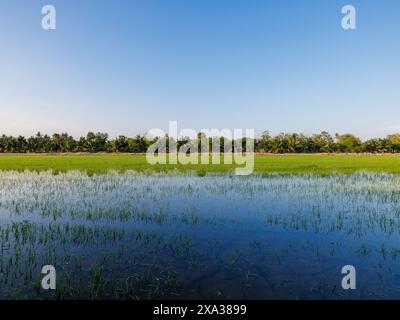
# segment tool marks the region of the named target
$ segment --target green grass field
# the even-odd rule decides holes
[[[211,172],[228,172],[233,170],[237,166],[233,165],[156,165],[157,166],[147,164],[145,155],[0,155],[0,170],[15,170],[19,171],[28,170],[33,170],[37,171],[50,170],[56,171],[81,170],[91,173],[104,173],[110,169],[122,171],[129,170],[143,171],[148,170],[163,171],[177,169],[184,171],[195,171],[200,173]],[[264,173],[270,173],[274,172],[287,174],[298,173],[308,173],[327,174],[336,172],[339,173],[350,173],[358,171],[362,171],[396,173],[400,173],[400,155],[394,155],[277,155],[257,155],[255,159],[255,172]]]

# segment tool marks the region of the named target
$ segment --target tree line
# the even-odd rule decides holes
[[[110,153],[145,153],[150,145],[162,138],[168,141],[168,137],[150,139],[141,135],[133,137],[128,137],[121,135],[111,140],[107,133],[96,133],[90,132],[86,135],[77,139],[66,133],[48,135],[39,133],[27,138],[23,136],[8,136],[3,134],[0,138],[0,153],[74,153],[78,152],[91,153],[105,152]],[[333,136],[326,132],[315,134],[309,136],[295,133],[284,133],[274,136],[265,131],[260,137],[254,140],[254,151],[262,153],[376,153],[400,153],[400,134],[389,135],[385,138],[368,139],[364,141],[352,134],[337,134]],[[182,138],[176,141],[178,148],[189,143],[200,146],[200,141],[208,140],[210,144],[217,139],[219,143],[220,151],[224,151],[225,146],[229,140],[223,137],[207,137],[199,135],[196,139]],[[246,151],[246,137],[241,140],[242,150]]]

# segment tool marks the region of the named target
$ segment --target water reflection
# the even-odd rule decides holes
[[[242,177],[226,175],[207,175],[203,177],[178,173],[160,174],[116,173],[88,176],[77,171],[59,174],[2,172],[0,176],[0,232],[1,248],[0,271],[0,298],[63,298],[68,299],[91,298],[119,299],[198,298],[291,299],[400,298],[399,232],[400,222],[400,176],[385,174],[366,174],[317,176],[309,175],[284,176],[276,175]],[[46,292],[40,289],[40,269],[43,264],[54,264],[57,269],[57,292]],[[357,290],[346,291],[341,288],[341,267],[347,264],[353,264],[357,270]]]

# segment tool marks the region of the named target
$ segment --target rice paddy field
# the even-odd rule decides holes
[[[147,170],[144,157],[122,156],[0,156],[0,299],[400,299],[400,177],[397,173],[397,156],[269,156],[256,158],[256,172],[249,176],[235,176],[227,169],[216,166],[200,175],[198,170]],[[41,267],[53,264],[57,271],[57,290],[42,290]],[[342,266],[351,264],[357,269],[357,290],[342,290]]]
[[[128,170],[143,171],[164,171],[177,170],[185,172],[196,172],[200,173],[211,172],[218,172],[227,173],[232,172],[236,166],[224,164],[214,165],[210,164],[188,165],[148,165],[145,155],[120,155],[116,154],[88,155],[67,154],[63,155],[27,155],[0,155],[0,170],[9,170],[22,171],[26,170],[43,171],[51,170],[65,172],[71,170],[80,170],[89,173],[105,173],[110,170],[124,171]],[[400,155],[319,155],[302,154],[298,155],[255,155],[255,172],[262,173],[301,174],[308,173],[324,174],[339,173],[351,173],[359,171],[394,173],[400,173]]]

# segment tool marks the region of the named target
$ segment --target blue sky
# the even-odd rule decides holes
[[[180,129],[225,128],[254,128],[257,133],[267,129],[274,134],[281,132],[301,132],[308,134],[326,130],[333,134],[351,132],[364,138],[386,135],[400,130],[400,2],[396,0],[331,1],[319,0],[120,0],[40,1],[0,0],[0,133],[30,135],[38,131],[50,133],[66,131],[76,136],[83,134],[89,130],[107,132],[111,135],[144,133],[152,128],[167,128],[169,120],[177,120]],[[357,31],[346,31],[341,28],[341,7],[350,3],[357,8]],[[41,29],[41,7],[47,4],[55,5],[57,12],[57,30],[47,31]]]

